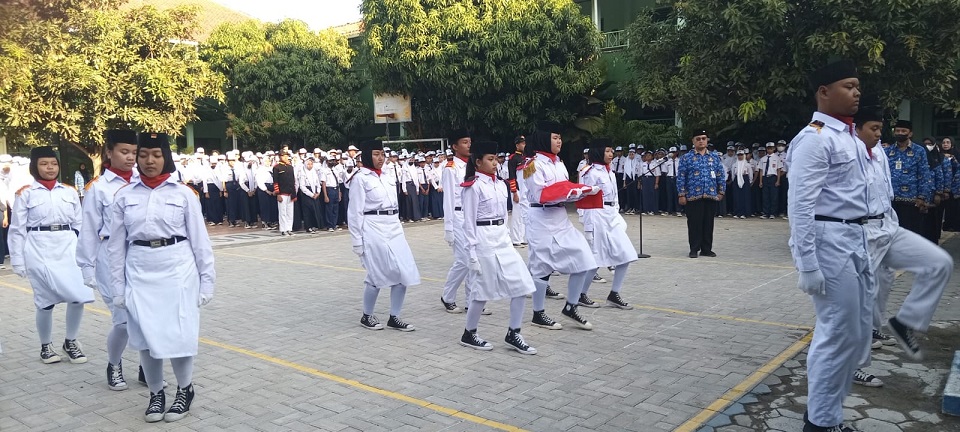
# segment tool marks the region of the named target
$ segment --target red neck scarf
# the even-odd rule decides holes
[[[378,177],[381,176],[382,173],[381,170],[377,169],[370,168],[364,167],[365,168],[376,174]]]
[[[55,186],[57,182],[57,180],[41,180],[39,179],[36,181],[49,190],[52,190]]]
[[[853,118],[852,116],[848,116],[830,115],[832,117],[840,121],[846,125],[847,125],[850,132],[852,134],[854,133],[853,122]]]
[[[132,177],[133,172],[131,171],[122,171],[118,169],[111,166],[110,165],[107,169],[117,175],[119,177],[123,179],[128,183],[129,183]]]
[[[482,172],[476,172],[479,174],[485,175],[489,177],[495,182],[497,181],[497,179],[495,175]]]
[[[154,177],[149,177],[141,174],[140,178],[142,183],[153,190],[164,182],[170,177],[171,173],[165,173]]]
[[[469,162],[468,161],[468,159],[457,156],[457,158],[464,162],[465,163]]]
[[[557,160],[557,155],[551,153],[540,151],[536,152],[549,158],[552,162],[556,162]]]

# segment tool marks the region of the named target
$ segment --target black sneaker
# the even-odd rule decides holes
[[[915,361],[922,360],[923,354],[915,335],[914,330],[908,328],[898,321],[896,317],[891,317],[888,322],[888,326],[892,332],[892,336],[896,339],[900,346],[909,358]]]
[[[829,427],[824,427],[815,425],[808,420],[808,416],[805,411],[803,418],[804,422],[803,432],[858,432],[857,430],[847,425],[842,423],[838,425]]]
[[[150,393],[149,403],[144,418],[146,422],[151,423],[158,422],[164,418],[165,402],[165,394],[163,390],[157,393]]]
[[[65,340],[62,346],[63,351],[67,354],[70,363],[77,364],[87,363],[87,358],[82,352],[80,344],[75,340]]]
[[[540,311],[534,311],[533,319],[532,320],[532,324],[539,327],[548,329],[553,330],[558,330],[562,329],[562,325],[559,323],[554,321],[544,313],[546,312],[542,310]]]
[[[527,344],[520,333],[520,328],[516,329],[508,329],[508,333],[505,337],[505,341],[508,345],[511,348],[522,354],[531,355],[537,354],[537,350]]]
[[[546,293],[545,297],[547,298],[560,300],[565,298],[565,295],[559,293],[553,290],[548,286],[546,289]]]
[[[577,306],[573,304],[567,303],[562,311],[562,315],[567,318],[574,322],[579,328],[586,330],[592,330],[593,327],[591,323],[590,323],[579,314]]]
[[[389,328],[405,332],[409,332],[417,329],[413,326],[404,322],[399,318],[395,316],[391,315],[388,321],[387,326]]]
[[[368,315],[364,314],[360,321],[361,326],[367,329],[372,330],[383,330],[383,325],[379,321],[376,316],[372,315]]]
[[[878,342],[882,345],[890,346],[898,344],[896,343],[898,342],[888,335],[879,330],[875,329],[872,332],[872,338],[874,343]]]
[[[578,305],[590,308],[599,308],[600,306],[599,304],[592,300],[585,294],[581,293],[578,301]]]
[[[460,308],[459,308],[455,302],[451,302],[449,303],[444,301],[442,297],[440,299],[447,313],[456,314],[462,313],[464,311]]]
[[[174,422],[179,420],[186,416],[189,412],[190,407],[194,398],[194,391],[192,383],[185,388],[178,388],[174,401],[169,409],[163,416],[164,422]]]
[[[883,381],[871,374],[867,373],[861,369],[858,368],[855,372],[852,383],[868,387],[879,387],[883,386]]]
[[[471,331],[465,329],[460,342],[461,345],[478,350],[487,351],[492,350],[492,345],[488,342],[478,337],[475,330]]]
[[[717,254],[711,251],[712,252],[702,252],[701,251],[700,256],[709,257],[717,257]]]
[[[493,313],[485,308],[481,311],[481,315],[483,316],[487,316],[492,315],[492,314]],[[463,310],[465,313],[468,312],[468,307],[464,307]]]
[[[127,390],[128,386],[124,379],[122,371],[122,362],[118,362],[117,366],[109,363],[106,370],[108,387],[112,390],[117,391]]]
[[[607,298],[607,304],[621,309],[628,310],[632,310],[633,307],[622,299],[618,292],[610,292]]]
[[[138,371],[138,381],[141,385],[146,386],[148,386],[142,366],[139,366]],[[168,383],[164,380],[162,383],[162,388],[165,389],[168,387]]]
[[[594,274],[592,281],[594,283],[605,283],[608,281],[602,277],[598,275],[600,274]]]
[[[40,357],[44,364],[48,364],[57,363],[61,361],[61,357],[57,354],[53,348],[52,342],[41,346],[41,350]]]
[[[691,251],[688,255],[689,258],[698,258],[698,256],[699,256],[697,252]]]

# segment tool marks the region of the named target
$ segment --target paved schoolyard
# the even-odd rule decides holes
[[[202,311],[201,346],[195,373],[197,396],[190,416],[176,423],[150,426],[157,429],[229,430],[531,430],[548,431],[695,430],[713,414],[801,348],[814,320],[809,300],[795,287],[796,277],[786,243],[786,220],[717,220],[715,258],[687,259],[686,230],[682,217],[644,217],[643,251],[654,256],[632,265],[622,296],[638,307],[630,312],[608,308],[581,310],[596,327],[592,333],[572,328],[552,332],[530,326],[529,304],[523,332],[528,342],[540,351],[537,356],[522,356],[503,347],[508,312],[506,302],[488,304],[494,315],[482,318],[479,333],[496,345],[492,352],[479,352],[457,345],[466,316],[445,314],[438,299],[451,258],[439,221],[404,225],[424,282],[409,289],[402,317],[419,328],[413,333],[365,330],[359,326],[362,272],[346,231],[281,239],[271,231],[216,228],[214,240],[218,277],[216,298]],[[123,359],[132,389],[114,393],[105,387],[105,337],[110,321],[101,302],[88,306],[80,336],[90,361],[82,365],[44,365],[39,361],[32,300],[27,282],[5,272],[0,277],[0,338],[5,353],[0,354],[0,430],[141,430],[148,391],[135,383],[137,356],[127,351]],[[54,341],[63,338],[63,307],[55,309]],[[389,293],[382,293],[376,312],[385,323],[389,305]],[[559,320],[563,302],[547,300],[547,313]],[[610,283],[593,285],[592,298],[604,299]],[[637,241],[640,218],[629,217],[630,235]],[[550,281],[561,292],[566,292],[566,276]],[[166,378],[175,384],[168,365]],[[599,274],[613,278],[604,268]]]

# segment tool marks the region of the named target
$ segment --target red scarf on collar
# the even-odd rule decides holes
[[[848,116],[830,115],[832,117],[842,122],[846,125],[847,125],[851,135],[854,133],[853,121],[853,117],[852,116]]]
[[[381,176],[382,172],[382,171],[378,169],[368,168],[367,169],[379,176]],[[366,168],[365,166],[364,168]]]
[[[52,190],[55,186],[57,182],[57,180],[39,180],[39,179],[36,181],[49,190]]]
[[[170,177],[171,173],[166,173],[153,177],[149,177],[141,174],[140,178],[142,183],[152,189],[154,189],[164,182]]]
[[[496,176],[493,174],[489,174],[481,172],[476,172],[479,174],[485,175],[489,177],[495,182],[498,180]]]
[[[557,162],[558,156],[552,153],[545,152],[541,151],[536,152],[547,157],[553,162]]]
[[[122,171],[111,166],[109,166],[108,169],[110,171],[117,175],[117,176],[122,178],[128,183],[129,183],[132,177],[133,172],[131,171]]]

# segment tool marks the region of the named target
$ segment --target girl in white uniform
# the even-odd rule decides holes
[[[610,169],[610,163],[613,158],[612,142],[606,138],[598,138],[593,140],[588,152],[588,160],[590,164],[581,175],[581,184],[600,188],[603,200],[603,208],[582,210],[585,237],[590,245],[598,266],[607,267],[614,267],[614,279],[607,301],[609,305],[623,309],[633,308],[621,298],[620,294],[629,264],[637,259],[637,253],[626,232],[627,224],[619,213],[618,187],[615,175]],[[580,305],[597,305],[587,295],[585,288],[580,298]]]
[[[362,165],[350,181],[348,212],[349,223],[348,227],[351,235],[353,252],[358,255],[367,273],[364,281],[363,312],[360,323],[365,328],[372,330],[382,330],[383,326],[374,314],[374,308],[381,288],[390,286],[391,296],[390,317],[386,327],[401,331],[414,331],[415,327],[402,321],[400,315],[407,287],[420,284],[419,271],[405,237],[398,215],[398,199],[395,187],[381,172],[385,158],[382,141],[366,141],[360,145]]]
[[[31,150],[29,170],[34,179],[33,183],[22,188],[16,194],[9,231],[9,240],[11,263],[15,274],[28,279],[34,292],[34,301],[36,308],[36,325],[41,344],[41,360],[47,364],[61,361],[52,344],[52,312],[54,305],[67,302],[66,321],[66,335],[62,348],[71,363],[85,363],[87,359],[76,340],[84,309],[84,304],[94,302],[93,291],[83,286],[81,273],[76,261],[77,231],[81,229],[81,203],[76,189],[67,187],[57,181],[60,169],[57,155],[52,147],[38,147]]]
[[[526,265],[512,244],[505,224],[509,188],[505,182],[497,178],[497,142],[483,141],[471,144],[472,153],[466,165],[466,174],[462,192],[463,229],[469,269],[473,274],[476,282],[467,312],[466,325],[460,344],[477,350],[491,350],[493,345],[477,336],[477,329],[480,317],[487,301],[510,299],[510,321],[505,340],[509,347],[523,354],[536,354],[536,349],[527,345],[520,333],[525,297],[536,290]]]
[[[196,191],[170,177],[175,170],[166,134],[141,133],[138,138],[137,163],[140,174],[140,180],[122,188],[116,193],[110,217],[110,237],[106,244],[110,267],[110,282],[115,307],[126,307],[128,314],[129,347],[139,351],[141,363],[150,393],[150,400],[145,415],[146,422],[177,421],[188,413],[194,396],[192,383],[193,359],[197,354],[199,341],[199,307],[207,304],[213,297],[215,278],[214,259]],[[174,401],[165,413],[165,394],[163,388],[163,359],[170,359],[179,386]]]
[[[109,283],[109,263],[111,258],[107,253],[106,247],[101,247],[109,237],[109,213],[116,191],[139,177],[132,171],[136,162],[137,136],[135,132],[127,130],[110,130],[105,133],[105,155],[107,160],[104,173],[86,185],[86,195],[83,201],[83,224],[78,238],[77,263],[83,275],[84,284],[93,289],[98,289],[105,304],[111,313],[112,325],[107,337],[108,364],[106,373],[108,386],[111,390],[124,390],[128,387],[122,372],[121,357],[128,340],[127,325],[127,313],[125,309],[116,307],[113,303],[113,291]]]

